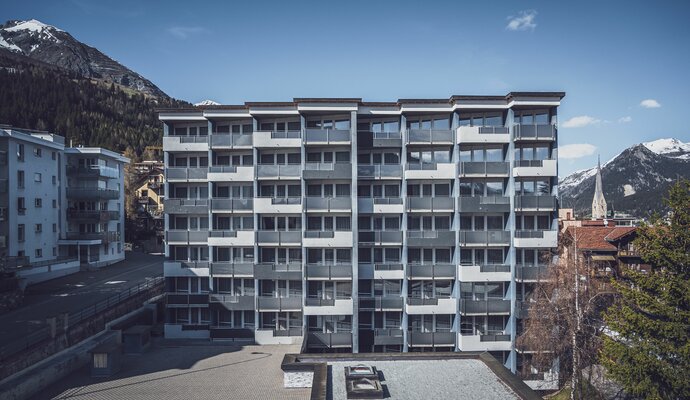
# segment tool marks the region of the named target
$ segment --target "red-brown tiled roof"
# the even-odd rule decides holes
[[[566,234],[572,238],[577,240],[577,247],[582,250],[616,251],[617,247],[613,242],[630,233],[635,231],[636,227],[615,227],[593,226],[585,226],[581,227],[569,226],[566,230]]]

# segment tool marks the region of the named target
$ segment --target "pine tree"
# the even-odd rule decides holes
[[[690,181],[684,179],[672,187],[665,201],[672,211],[666,221],[658,218],[638,229],[638,238],[634,243],[644,262],[651,264],[651,273],[628,271],[614,283],[619,292],[619,300],[606,312],[605,321],[612,334],[604,337],[604,344],[601,354],[601,361],[613,379],[620,383],[628,394],[649,399],[673,399],[690,398],[690,313]]]

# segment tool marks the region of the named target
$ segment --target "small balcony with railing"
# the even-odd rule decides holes
[[[541,160],[515,160],[513,166],[513,175],[516,177],[557,177],[557,160],[553,159],[543,159]]]
[[[302,244],[305,247],[352,247],[354,242],[353,233],[351,230],[308,230],[304,232]]]
[[[476,263],[470,262],[465,263],[461,262],[459,269],[459,279],[463,282],[475,282],[498,281],[511,281],[511,266],[507,264]]]
[[[257,296],[257,310],[260,312],[286,312],[290,311],[294,312],[298,312],[302,310],[302,298],[301,294],[299,295],[279,297],[279,295],[275,293],[271,295],[264,294]]]
[[[209,262],[210,272],[213,277],[238,278],[250,278],[254,276],[254,264],[250,262],[218,261],[214,260],[214,261]]]
[[[515,142],[527,142],[546,141],[548,142],[556,140],[557,130],[556,125],[550,124],[515,124],[513,127],[513,137]]]
[[[279,262],[263,262],[257,263],[254,267],[254,275],[256,279],[271,280],[302,280],[302,262],[289,262],[281,261]]]
[[[407,278],[410,280],[456,280],[457,265],[448,263],[422,264],[412,263],[407,264]]]
[[[164,209],[167,214],[208,214],[209,199],[191,199],[169,198],[164,200]]]
[[[254,198],[212,198],[210,201],[211,211],[215,213],[252,213],[254,206]],[[168,211],[166,204],[166,212],[173,213]]]
[[[407,333],[409,347],[455,347],[456,333],[452,332],[449,330],[426,331],[410,330]]]
[[[454,137],[452,129],[418,129],[408,128],[405,133],[406,145],[454,145]]]
[[[404,307],[404,298],[399,295],[387,295],[383,296],[360,296],[358,300],[359,302],[359,311],[375,311],[379,312],[386,311],[402,311]]]
[[[192,135],[190,136],[163,136],[163,150],[167,152],[197,152],[208,151],[209,137],[205,135],[197,136]]]
[[[103,165],[68,165],[66,169],[67,175],[71,177],[86,179],[114,179],[120,177],[120,170],[115,167],[110,167]]]
[[[193,244],[206,245],[209,237],[209,230],[199,230],[195,231],[189,230],[182,230],[172,229],[165,232],[165,240],[168,245],[189,245]]]
[[[119,231],[112,231],[90,232],[69,231],[64,234],[64,239],[60,239],[70,242],[72,241],[83,242],[90,242],[85,244],[106,244],[121,241],[121,236]],[[66,244],[73,244],[71,243],[63,243]]]
[[[301,164],[258,164],[256,167],[256,178],[260,180],[299,180],[302,175],[302,169]]]
[[[403,232],[400,230],[368,230],[364,231],[360,230],[358,233],[358,241],[360,246],[365,246],[402,245],[403,241]]]
[[[428,180],[440,179],[445,180],[450,180],[455,178],[456,168],[456,164],[451,162],[410,162],[405,165],[405,179]]]
[[[219,182],[253,182],[255,179],[254,173],[256,168],[252,165],[244,166],[246,165],[217,165],[209,167],[208,176],[208,181]]]
[[[408,212],[421,212],[425,213],[429,212],[444,213],[449,213],[454,211],[455,207],[455,199],[451,197],[407,197],[406,202],[406,207]]]
[[[300,148],[302,145],[302,130],[290,130],[288,131],[255,131],[253,134],[253,145],[257,148]]]
[[[352,209],[352,200],[350,196],[330,197],[325,197],[309,196],[305,198],[305,208],[307,212],[350,212]]]
[[[473,231],[467,230],[463,230],[459,232],[459,242],[461,246],[475,247],[498,246],[510,246],[511,236],[510,231],[502,230]]]
[[[253,202],[254,204],[254,212],[261,214],[299,214],[303,211],[302,197],[275,197],[269,196],[263,197],[255,197]]]
[[[403,264],[396,262],[388,261],[390,262],[370,263],[359,263],[358,265],[359,279],[376,279],[399,280],[404,279],[404,271]]]
[[[302,243],[302,234],[301,230],[286,230],[282,231],[268,230],[259,229],[261,230],[256,231],[256,243],[262,246],[300,246]]]
[[[207,181],[209,167],[169,167],[165,169],[165,177],[166,181],[171,182],[203,182]]]
[[[458,198],[458,211],[462,213],[506,213],[510,212],[510,198],[505,196],[462,196]]]
[[[377,148],[402,148],[402,134],[400,130],[382,131],[376,131],[358,130],[357,134],[358,136],[358,146]]]
[[[401,214],[404,212],[403,199],[399,197],[358,197],[357,201],[358,203],[358,212],[362,214]]]
[[[119,198],[120,194],[120,190],[102,188],[94,187],[68,187],[66,193],[68,199],[73,200],[115,200]]]
[[[351,281],[353,274],[353,265],[350,263],[334,263],[332,264],[306,264],[305,268],[305,279],[309,281]]]
[[[558,234],[558,230],[515,230],[514,246],[521,248],[553,248],[557,247]]]
[[[305,133],[304,141],[305,145],[349,145],[351,142],[351,133],[350,129],[330,129],[310,128],[306,128],[304,133]]]
[[[358,179],[363,180],[398,180],[402,178],[403,174],[402,164],[358,164],[357,169]]]
[[[464,299],[460,299],[460,313],[463,315],[508,315],[511,313],[511,301],[503,298],[491,298],[480,300]]]
[[[253,230],[228,230],[214,229],[209,231],[208,240],[208,246],[241,246],[250,247],[255,245],[255,234]]]
[[[457,143],[462,144],[506,144],[510,142],[510,137],[509,128],[504,126],[461,126],[457,128]]]
[[[209,297],[208,293],[167,293],[166,296],[166,303],[165,303],[168,308],[187,308],[191,306],[198,307],[208,307],[209,303]]]
[[[67,209],[67,219],[71,221],[81,221],[97,223],[100,222],[117,221],[120,217],[120,212],[112,210],[91,210],[71,209]]]
[[[451,247],[455,246],[456,240],[455,231],[447,230],[426,230],[422,231],[418,230],[407,230],[407,242],[408,246],[419,247]]]
[[[507,178],[510,172],[509,163],[502,161],[464,161],[459,163],[459,177],[464,178],[481,178],[486,177]]]
[[[429,297],[414,295],[416,296],[407,296],[405,307],[406,314],[455,314],[457,310],[457,299],[448,295],[444,296]]]
[[[485,333],[481,332],[478,330],[468,330],[467,333],[462,332],[458,334],[458,346],[461,351],[473,351],[477,352],[492,351],[510,351],[512,346],[511,336],[510,334],[500,330],[492,331],[490,330]]]
[[[516,280],[519,282],[535,282],[539,280],[546,280],[549,270],[548,269],[548,265],[522,264],[516,264]]]
[[[332,349],[344,349],[352,347],[352,332],[320,332],[310,331],[307,335],[307,349],[317,351]]]
[[[255,295],[236,295],[217,293],[211,293],[208,300],[210,308],[219,309],[224,309],[233,311],[238,310],[255,310]]]
[[[374,328],[373,331],[373,335],[374,345],[385,346],[393,346],[397,345],[399,346],[404,344],[404,330],[397,328]]]
[[[305,301],[303,311],[304,315],[353,315],[353,299],[350,297],[344,297],[338,296],[335,298],[326,298],[315,295],[308,295]]]
[[[220,133],[214,132],[210,137],[210,145],[212,149],[252,149],[254,135],[250,134],[224,133]]]
[[[548,195],[515,195],[515,211],[518,212],[550,211],[555,211],[557,208],[557,200],[556,196]]]
[[[303,176],[305,180],[323,180],[327,179],[346,180],[351,180],[352,176],[352,164],[343,162],[330,163],[312,162],[307,162],[304,169]]]

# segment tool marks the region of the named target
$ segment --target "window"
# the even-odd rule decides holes
[[[56,160],[57,156],[57,154],[54,150],[51,155],[52,159],[52,160]]]
[[[26,210],[25,202],[25,198],[23,197],[18,197],[17,200],[17,211],[19,215],[24,215]]]
[[[55,223],[52,224],[52,229],[54,233],[57,232],[57,224]]]
[[[35,257],[38,258],[42,258],[42,248],[41,250],[40,248],[35,250]]]
[[[37,182],[42,182],[42,174],[40,173],[35,173],[34,176],[34,181]]]
[[[42,199],[40,198],[35,198],[35,208],[42,208]]]
[[[25,172],[22,170],[18,170],[17,173],[17,187],[21,189],[25,187]]]
[[[58,248],[54,247],[52,249],[52,254],[55,258],[57,255],[57,249]]]
[[[25,225],[23,224],[18,224],[17,229],[17,238],[18,242],[24,242],[25,240]]]
[[[24,161],[24,145],[22,144],[17,144],[17,159],[20,161]]]
[[[57,179],[55,175],[53,175],[52,178],[52,183],[54,186],[57,182]]]
[[[53,199],[52,202],[52,208],[57,208],[57,203],[56,199]]]
[[[35,148],[34,148],[33,152],[36,157],[42,157],[42,149],[37,147]]]
[[[42,224],[38,223],[40,224],[35,224],[35,233],[41,233],[42,231]]]

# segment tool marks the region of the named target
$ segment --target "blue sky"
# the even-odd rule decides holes
[[[560,110],[562,156],[559,170],[561,176],[596,163],[597,154],[605,161],[632,144],[669,136],[690,142],[686,99],[690,89],[690,26],[687,22],[690,2],[612,1],[495,1],[489,2],[469,1],[289,1],[211,2],[133,1],[103,2],[80,0],[54,1],[2,1],[0,20],[34,18],[67,31],[153,81],[169,95],[192,102],[208,99],[230,104],[251,101],[289,100],[295,97],[361,97],[372,102],[421,97],[446,98],[453,94],[504,94],[510,91],[562,90],[568,93]]]

